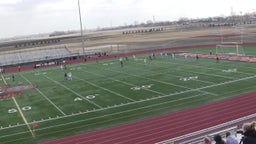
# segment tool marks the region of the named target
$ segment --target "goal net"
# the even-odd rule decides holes
[[[227,43],[229,44],[224,44],[216,45],[216,54],[232,55],[243,56],[245,55],[243,47],[237,43]]]

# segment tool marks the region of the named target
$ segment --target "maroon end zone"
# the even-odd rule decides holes
[[[151,144],[166,140],[180,136],[197,131],[203,129],[227,122],[256,113],[256,107],[255,103],[256,99],[256,92],[254,92],[231,98],[220,101],[215,102],[192,108],[176,112],[155,117],[130,123],[112,127],[90,132],[67,137],[62,138],[45,142],[42,142],[42,144],[57,144],[55,143],[68,144],[72,143],[81,144],[123,144],[129,144],[133,143],[140,144]]]
[[[19,84],[14,86],[9,87],[5,86],[1,86],[0,97],[0,99],[6,99],[12,97],[20,96],[22,93],[24,91],[36,88],[38,86],[34,84],[27,85]]]

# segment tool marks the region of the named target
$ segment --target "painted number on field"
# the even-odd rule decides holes
[[[222,72],[230,73],[237,72],[237,69],[236,68],[232,69],[222,70]]]
[[[196,80],[198,79],[198,76],[194,76],[190,77],[180,78],[181,81],[185,81]]]
[[[85,96],[85,98],[90,100],[91,99],[97,98],[95,97],[99,95],[97,94],[93,94],[95,95],[91,95]],[[81,101],[83,101],[83,99],[79,97],[76,97],[74,100],[74,102]]]
[[[23,111],[27,111],[33,109],[29,106],[24,106],[26,107],[22,107],[21,110]],[[12,114],[10,113],[16,113],[18,110],[14,108],[10,109],[9,108],[8,113]]]
[[[135,91],[143,89],[149,89],[154,85],[152,84],[148,85],[145,85],[133,87],[131,89]]]

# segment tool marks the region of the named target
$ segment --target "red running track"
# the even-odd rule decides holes
[[[256,107],[255,103],[256,99],[256,92],[236,97],[196,107],[180,111],[151,118],[135,122],[95,131],[62,138],[41,143],[44,144],[68,144],[72,143],[81,144],[134,144],[132,143],[141,144],[149,144],[158,142],[172,138],[180,136],[223,123],[249,115],[256,113]]]

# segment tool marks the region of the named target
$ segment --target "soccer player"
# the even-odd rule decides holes
[[[144,64],[147,65],[147,59],[145,57],[144,61]]]
[[[216,55],[216,60],[217,64],[219,61],[219,57],[220,56]]]
[[[65,71],[64,76],[67,81],[67,73]]]
[[[184,55],[185,59],[186,61],[187,59],[187,54]]]
[[[175,54],[173,53],[171,54],[173,59],[175,58]]]
[[[134,54],[133,56],[134,60],[136,60],[136,56]]]
[[[121,66],[122,68],[123,66],[123,62],[122,58],[119,59]]]
[[[68,80],[72,80],[72,73],[70,72],[66,75],[68,76]]]
[[[15,81],[15,77],[13,73],[12,76],[12,81]]]

